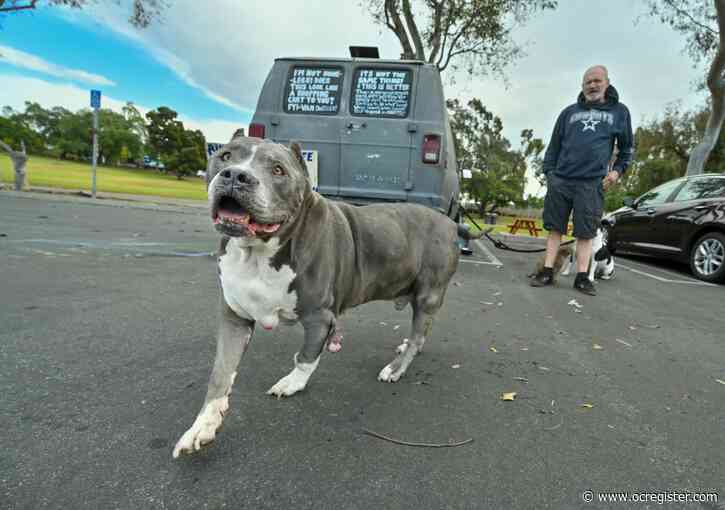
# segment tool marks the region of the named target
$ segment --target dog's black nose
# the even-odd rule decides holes
[[[221,172],[221,176],[225,184],[234,187],[255,187],[259,184],[259,180],[255,177],[249,171],[232,168],[227,168]]]

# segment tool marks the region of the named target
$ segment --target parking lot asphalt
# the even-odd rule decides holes
[[[568,277],[552,288],[530,288],[527,278],[536,256],[500,251],[485,241],[474,242],[475,255],[462,260],[424,351],[397,385],[378,382],[375,378],[409,330],[410,310],[396,312],[391,303],[373,302],[348,312],[342,319],[345,336],[341,352],[325,355],[305,391],[284,400],[273,399],[264,392],[292,368],[292,357],[303,341],[300,326],[258,332],[242,361],[225,421],[215,443],[198,455],[172,460],[171,448],[199,412],[213,360],[217,295],[214,251],[218,242],[203,208],[2,192],[0,196],[0,425],[4,443],[0,459],[0,507],[13,509],[72,508],[428,509],[725,508],[725,382],[724,287],[698,283],[683,268],[637,259],[619,259],[616,279],[598,283],[596,298],[574,292]],[[599,503],[602,492],[719,493],[720,503]],[[445,443],[474,439],[464,446],[441,448],[403,446],[362,433],[363,428],[408,442]],[[542,241],[509,240],[521,247]],[[514,401],[501,400],[502,394],[514,392]]]

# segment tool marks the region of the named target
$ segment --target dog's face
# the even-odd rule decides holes
[[[290,148],[269,141],[255,138],[235,137],[210,159],[207,170],[208,194],[211,218],[216,230],[225,236],[240,238],[248,245],[265,243],[275,236],[281,236],[299,212],[303,201],[311,191],[306,168],[298,145],[293,143]]]

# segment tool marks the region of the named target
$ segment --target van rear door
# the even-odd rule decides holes
[[[337,196],[339,188],[340,146],[341,121],[339,115],[342,111],[343,85],[346,78],[343,66],[339,64],[309,61],[302,63],[287,62],[286,76],[281,96],[283,115],[271,114],[267,122],[270,126],[270,138],[279,143],[287,143],[291,140],[298,141],[303,149],[312,183],[321,194],[329,196]]]
[[[415,126],[411,118],[414,107],[414,87],[416,76],[416,67],[386,66],[363,64],[354,69],[351,85],[349,109],[339,116],[342,121],[341,140],[340,196],[353,202],[357,200],[362,203],[377,199],[399,201],[407,201],[407,195],[411,187],[409,171]]]

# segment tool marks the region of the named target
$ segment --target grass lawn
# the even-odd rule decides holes
[[[159,196],[164,197],[206,200],[207,195],[204,181],[196,177],[189,177],[180,181],[173,176],[164,175],[150,169],[134,169],[97,166],[97,191],[104,192]],[[27,166],[27,180],[31,186],[91,191],[91,164],[65,161],[37,156],[30,156]],[[5,154],[0,154],[0,181],[14,185],[14,174],[11,159]],[[508,225],[514,222],[515,218],[511,216],[497,216],[497,223],[494,227],[494,233],[509,233]],[[474,214],[475,221],[484,229],[489,227],[481,218]],[[542,219],[535,219],[537,227],[542,228]],[[528,231],[520,230],[516,234],[529,236]],[[538,236],[546,238],[546,231],[541,231]],[[474,231],[478,230],[468,221]]]
[[[483,219],[474,214],[474,219],[479,226],[485,230],[490,227],[494,228],[491,234],[500,233],[511,233],[508,226],[513,224],[516,218],[512,216],[503,216],[499,215],[496,219],[496,225],[488,225],[483,222]],[[535,223],[538,228],[542,228],[542,231],[538,232],[538,237],[542,238],[546,238],[548,234],[547,230],[543,230],[543,220],[534,218]],[[515,234],[530,237],[528,230],[519,229]],[[466,223],[471,226],[472,231],[476,232],[479,231],[468,219],[464,219]],[[572,239],[572,236],[567,235],[562,238],[566,240]]]
[[[204,181],[197,177],[188,177],[180,181],[175,177],[162,174],[150,169],[138,169],[97,166],[97,191],[204,200],[207,196]],[[64,161],[32,155],[28,161],[26,178],[30,186],[59,188],[91,191],[92,168],[90,164]],[[0,154],[0,181],[14,184],[14,174],[11,159],[5,154]]]

